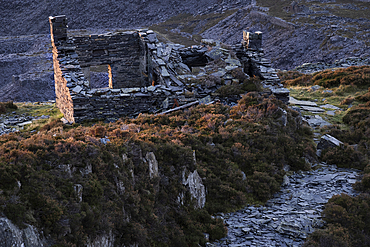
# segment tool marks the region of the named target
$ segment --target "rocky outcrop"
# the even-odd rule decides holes
[[[4,247],[11,247],[15,246],[24,247],[38,247],[49,246],[45,241],[41,239],[38,232],[34,226],[28,225],[25,229],[21,230],[16,226],[8,219],[3,216],[0,220],[0,245]]]
[[[184,183],[185,186],[187,186],[192,197],[195,201],[195,207],[198,208],[202,208],[205,206],[206,200],[206,192],[205,187],[202,182],[202,180],[197,171],[195,170],[196,171],[190,173],[187,179]]]
[[[112,231],[110,231],[109,234],[99,235],[101,236],[96,237],[93,241],[89,240],[88,239],[87,247],[114,247],[114,243],[115,239],[114,234],[113,236]]]
[[[158,177],[158,162],[153,152],[148,152],[145,157],[146,160],[148,164],[149,168],[149,176],[151,179],[157,177]]]
[[[326,134],[321,137],[320,141],[317,146],[317,149],[319,149],[323,150],[328,148],[339,147],[344,143],[340,141],[334,137],[328,134]]]
[[[73,186],[75,193],[76,200],[78,203],[82,202],[83,198],[82,199],[83,191],[83,186],[80,184],[76,184]]]

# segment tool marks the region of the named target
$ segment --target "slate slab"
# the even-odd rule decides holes
[[[308,101],[304,101],[298,100],[294,98],[291,96],[289,96],[289,103],[292,104],[296,105],[307,106],[315,107],[318,105],[314,102]]]
[[[302,110],[307,111],[318,113],[323,112],[325,112],[325,110],[319,107],[306,106],[302,105],[301,108]]]

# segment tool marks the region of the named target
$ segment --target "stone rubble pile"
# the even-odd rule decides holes
[[[217,242],[207,244],[208,247],[223,246],[233,247],[256,246],[264,246],[268,247],[275,246],[301,246],[304,242],[308,235],[325,224],[321,217],[321,213],[326,202],[334,195],[345,193],[351,195],[356,195],[356,192],[352,189],[352,185],[357,181],[357,171],[350,169],[341,169],[334,166],[330,166],[323,163],[316,165],[312,171],[296,173],[289,177],[285,177],[285,183],[283,189],[267,202],[265,206],[249,206],[239,211],[221,216],[228,226],[228,233],[227,237]]]
[[[335,115],[337,111],[342,111],[342,109],[333,105],[329,104],[320,105],[320,106],[316,103],[311,101],[307,101],[297,100],[289,95],[289,100],[290,106],[291,108],[300,112],[302,111],[307,112],[309,112],[313,114],[325,113],[326,115],[333,116]],[[320,128],[322,127],[331,125],[330,123],[325,120],[319,115],[303,115],[303,121],[304,121],[313,128]],[[319,86],[314,86],[317,90]]]
[[[16,132],[22,130],[26,124],[27,125],[32,124],[33,121],[41,119],[48,119],[49,117],[48,115],[36,116],[31,116],[27,114],[23,113],[24,114],[17,115],[16,112],[12,112],[14,113],[2,114],[0,116],[0,135],[7,134],[12,132]],[[50,103],[45,103],[48,104]]]

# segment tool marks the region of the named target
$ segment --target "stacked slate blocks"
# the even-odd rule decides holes
[[[243,42],[242,40],[243,46],[244,46],[248,49],[253,50],[258,50],[262,48],[262,32],[258,31],[254,33],[246,32],[248,31],[243,31]]]
[[[84,71],[88,70],[90,66],[105,65],[110,65],[112,76],[112,88],[137,87],[141,87],[148,86],[148,81],[144,76],[147,72],[147,68],[141,61],[145,61],[147,52],[144,43],[137,31],[130,31],[128,32],[102,34],[98,35],[82,36],[73,37],[73,41],[76,46],[76,50],[80,64]]]
[[[288,104],[289,98],[289,90],[282,85],[275,69],[271,67],[271,62],[265,58],[264,53],[262,46],[262,33],[258,31],[259,32],[251,33],[243,30],[243,39],[240,46],[235,46],[233,47],[238,57],[242,62],[244,66],[244,71],[250,74],[258,76],[263,80],[263,84],[264,88],[270,89],[272,93],[280,100]]]
[[[65,16],[49,17],[53,50],[53,56],[56,98],[57,105],[67,121],[71,123],[94,119],[116,120],[123,116],[134,117],[141,113],[152,113],[161,112],[177,106],[181,106],[196,103],[208,103],[214,100],[219,96],[215,92],[221,85],[200,83],[210,77],[219,77],[224,84],[238,83],[237,79],[233,77],[231,72],[235,69],[242,69],[246,73],[260,76],[271,90],[284,90],[269,62],[263,58],[262,39],[262,33],[250,35],[245,32],[242,44],[231,49],[223,49],[220,42],[212,40],[204,40],[203,44],[186,48],[182,45],[159,43],[153,31],[144,29],[132,31],[69,37],[67,35],[67,22]],[[90,66],[107,66],[109,77],[109,88],[90,88]],[[225,67],[216,68],[208,62],[219,59],[225,62]],[[287,99],[290,91],[286,94],[276,93],[275,96],[283,95],[282,99]],[[237,58],[230,58],[232,53],[237,53]]]
[[[49,17],[49,20],[51,29],[51,33],[54,40],[54,42],[56,42],[60,40],[66,40],[67,38],[67,20],[66,16],[62,15],[62,16]]]

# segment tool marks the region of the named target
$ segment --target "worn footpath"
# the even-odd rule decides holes
[[[334,165],[328,165],[324,163],[312,164],[312,170],[304,172],[297,172],[290,176],[285,176],[281,191],[278,193],[263,206],[248,206],[239,211],[219,216],[223,218],[228,228],[228,233],[226,237],[214,243],[208,243],[208,247],[221,246],[235,247],[248,246],[302,246],[308,235],[318,228],[322,227],[325,223],[322,219],[321,213],[324,208],[325,203],[334,195],[345,193],[352,196],[357,195],[352,186],[357,180],[358,176],[358,171],[353,169],[348,169],[338,168]],[[291,97],[289,102],[297,106],[291,107],[299,111],[304,111],[314,113],[320,113],[326,110],[338,110],[326,105],[319,107],[314,102],[306,101],[298,101]],[[318,115],[303,115],[302,119],[308,123],[312,128],[318,128],[331,124]],[[316,135],[315,141],[318,145],[318,154],[320,153],[320,149],[329,146],[339,145],[340,141],[330,136],[326,135],[321,138],[319,143]],[[289,168],[285,167],[287,172]]]

